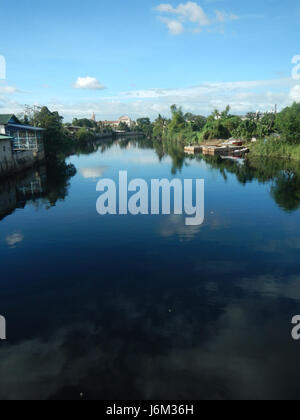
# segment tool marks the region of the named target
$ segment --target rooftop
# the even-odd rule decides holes
[[[8,136],[3,135],[0,134],[0,140],[10,140],[13,138]]]
[[[6,124],[10,123],[8,122],[15,116],[12,114],[0,114],[0,125]]]
[[[43,131],[44,129],[27,125],[22,125],[18,118],[13,114],[0,114],[0,125],[8,125],[11,127],[13,127],[26,130],[27,129],[28,130]]]

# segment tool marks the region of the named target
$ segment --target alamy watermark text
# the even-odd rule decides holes
[[[6,340],[6,319],[2,316],[0,314],[0,340]]]
[[[292,336],[293,340],[297,341],[300,340],[300,315],[295,315],[292,320],[292,324],[295,325],[293,329],[292,330]]]
[[[186,214],[185,223],[188,226],[192,226],[201,225],[204,221],[204,180],[198,179],[194,180],[190,179],[174,179],[170,181],[166,179],[152,179],[150,185],[143,179],[133,179],[128,184],[128,175],[127,171],[119,171],[118,189],[114,180],[110,179],[103,179],[98,182],[96,190],[102,193],[98,199],[96,204],[97,212],[101,215],[127,215],[128,213],[132,215],[157,215],[161,214],[166,215],[171,215],[171,198],[173,198],[173,214],[178,215]],[[129,198],[129,193],[132,193]]]
[[[0,79],[6,79],[6,60],[4,56],[0,55]]]

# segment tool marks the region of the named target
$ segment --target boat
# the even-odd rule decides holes
[[[241,157],[248,153],[249,153],[249,149],[248,148],[245,148],[241,149],[233,151],[233,155],[236,157]]]

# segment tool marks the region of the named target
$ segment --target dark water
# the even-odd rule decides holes
[[[300,398],[300,343],[291,339],[291,318],[300,312],[300,168],[290,163],[254,161],[243,166],[229,161],[185,157],[175,148],[156,144],[153,150],[149,142],[124,141],[100,146],[68,159],[57,168],[40,168],[0,184],[0,313],[6,317],[8,340],[0,342],[0,399],[79,399],[82,392],[85,399],[269,399]],[[129,177],[158,178],[204,178],[206,183],[205,196],[205,224],[198,227],[186,227],[182,216],[99,216],[96,212],[96,184],[101,176],[117,179],[118,170],[128,170]]]

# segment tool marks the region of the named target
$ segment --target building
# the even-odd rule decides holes
[[[22,125],[15,115],[11,114],[7,115],[0,115],[0,134],[12,137],[12,152],[21,151],[26,151],[30,150],[38,152],[40,151],[44,151],[43,136],[42,134],[45,129],[24,125]]]
[[[91,121],[97,122],[96,121],[96,116],[94,112],[91,117]]]
[[[12,155],[12,142],[13,138],[11,137],[5,136],[0,134],[0,162],[2,162],[9,159]]]
[[[129,128],[132,128],[134,125],[134,123],[129,116],[122,116],[116,121],[105,121],[103,122],[104,126],[109,126],[113,128],[119,128],[119,126],[122,122],[123,123],[127,124]]]
[[[119,118],[119,123],[123,123],[127,124],[129,128],[131,128],[133,123],[130,117],[128,116],[123,116]]]
[[[118,121],[109,121],[105,120],[107,121],[103,121],[103,125],[106,126],[114,128],[118,128],[120,123],[119,119]]]
[[[43,133],[44,129],[25,125],[22,125],[15,115],[11,114],[0,115],[0,176],[20,171],[32,166],[35,162],[44,160],[45,156],[43,137]]]
[[[70,132],[68,133],[70,133],[74,135],[78,132],[84,128],[81,128],[83,127],[70,125],[65,128]]]

